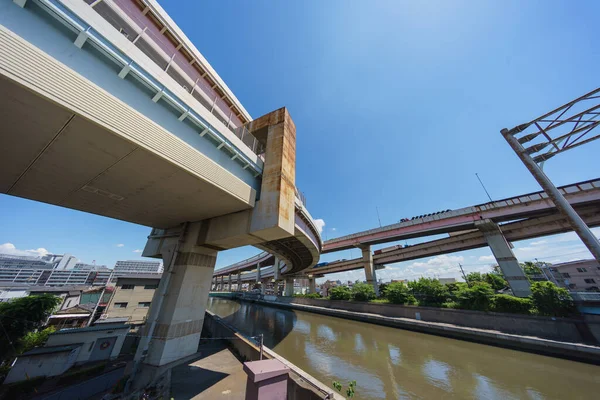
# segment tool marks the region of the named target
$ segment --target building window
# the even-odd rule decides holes
[[[583,272],[581,273],[586,272],[587,272],[587,269],[582,267],[583,268],[577,268],[578,273],[579,272]]]
[[[135,285],[131,284],[123,284],[122,286],[121,284],[121,289],[134,289],[135,287]]]
[[[572,289],[576,288],[576,285],[574,284],[569,284],[569,288]]]
[[[116,302],[114,305],[115,308],[126,308],[128,304],[127,302]]]
[[[144,289],[157,289],[158,285],[159,284],[148,284],[144,286]]]
[[[563,273],[561,274],[563,278],[570,278],[570,274],[568,273]]]
[[[139,302],[137,307],[146,308],[150,307],[151,302]]]
[[[585,283],[592,284],[596,283],[594,279],[590,278],[586,279],[584,279]]]

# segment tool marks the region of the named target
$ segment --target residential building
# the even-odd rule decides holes
[[[78,328],[86,326],[91,314],[94,309],[95,305],[90,304],[86,305],[76,305],[59,311],[51,315],[48,320],[48,325],[56,327],[57,329],[72,328]]]
[[[160,275],[154,274],[132,274],[118,277],[114,293],[104,314],[101,319],[111,320],[114,318],[128,318],[128,324],[143,324],[145,320],[156,289],[160,281]]]
[[[548,274],[548,279],[560,286],[576,292],[581,291],[600,291],[600,266],[596,260],[592,259],[580,260],[552,265],[542,269]]]
[[[114,268],[115,273],[117,276],[125,274],[140,273],[162,273],[162,263],[154,261],[136,260],[128,260],[126,261],[117,261]]]
[[[30,379],[41,376],[54,376],[61,375],[75,365],[116,358],[120,353],[130,326],[122,324],[108,324],[83,328],[65,329],[50,334],[46,343],[43,347],[38,347],[17,357],[4,383],[12,383]]]

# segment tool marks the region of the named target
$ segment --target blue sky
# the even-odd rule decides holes
[[[427,2],[381,1],[314,1],[294,2],[265,1],[235,2],[160,1],[162,5],[214,67],[254,118],[283,106],[288,107],[297,127],[297,186],[305,193],[310,214],[325,221],[323,237],[330,238],[378,226],[377,207],[383,224],[396,223],[400,218],[485,202],[487,198],[474,175],[477,171],[494,199],[540,190],[535,182],[501,137],[499,129],[525,122],[598,86],[596,69],[600,62],[600,49],[597,45],[599,2],[582,0],[575,8],[570,2],[521,1],[431,1]],[[16,252],[40,248],[56,253],[71,252],[83,260],[112,266],[117,259],[137,258],[150,229],[130,224],[7,196],[0,196],[0,240],[1,250]],[[598,177],[599,141],[550,160],[544,169],[557,185]],[[410,271],[453,276],[459,259],[471,269],[484,268],[491,254],[487,248],[431,259],[391,266],[397,277]],[[516,243],[518,257],[524,260],[536,257],[564,260],[588,256],[572,235]],[[218,267],[255,254],[257,249],[243,248],[220,253]],[[358,250],[323,256],[323,260],[358,257]],[[356,272],[341,276],[353,278]]]

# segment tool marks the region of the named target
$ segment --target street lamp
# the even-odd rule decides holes
[[[500,132],[512,148],[559,210],[567,219],[571,226],[598,262],[600,263],[600,242],[585,223],[544,172],[542,168],[544,163],[551,158],[570,149],[589,143],[600,138],[600,130],[595,129],[600,125],[600,87],[586,94],[527,123],[521,124],[509,130],[505,128]]]

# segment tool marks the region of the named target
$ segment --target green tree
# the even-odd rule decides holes
[[[466,275],[466,281],[469,285],[473,285],[477,282],[484,282],[485,280],[481,273],[479,272],[472,272]]]
[[[346,286],[336,286],[331,288],[329,292],[329,296],[331,300],[350,300],[352,297],[352,293],[350,289]]]
[[[36,347],[43,346],[46,342],[50,334],[57,330],[52,326],[39,331],[31,331],[25,334],[20,340],[19,353],[24,353]]]
[[[532,283],[531,288],[532,293],[531,297],[535,308],[540,315],[564,317],[576,313],[573,301],[568,291],[562,288],[557,287],[553,282],[546,281]]]
[[[382,283],[378,285],[379,291],[379,297],[381,298],[385,298],[385,294],[388,286],[390,284],[386,283]]]
[[[384,295],[386,299],[392,303],[397,304],[416,304],[416,298],[412,294],[409,287],[402,282],[393,282],[388,284]]]
[[[501,274],[493,273],[488,273],[472,272],[467,275],[467,281],[469,285],[473,285],[478,282],[485,282],[489,284],[494,290],[500,290],[506,287],[507,283]]]
[[[523,270],[525,274],[529,277],[542,274],[542,272],[540,268],[537,264],[530,261],[525,261],[527,262],[521,263],[519,264]]]
[[[465,309],[484,311],[488,311],[491,305],[492,299],[494,295],[494,291],[488,283],[484,282],[476,282],[473,286],[464,288],[457,292],[457,301],[460,308]]]
[[[430,278],[423,278],[423,277],[418,280],[409,282],[408,285],[411,289],[413,294],[419,302],[419,304],[425,305],[438,306],[447,300],[449,293],[448,289],[445,285],[441,284],[439,280]]]
[[[355,283],[352,288],[352,299],[358,301],[368,301],[376,298],[374,287],[372,285],[365,283]]]
[[[0,323],[2,326],[0,345],[0,358],[5,359],[14,354],[14,350],[18,344],[20,339],[27,333],[40,327],[45,320],[60,302],[60,298],[52,295],[45,294],[43,295],[29,296],[15,299],[9,302],[0,303]]]
[[[446,286],[451,295],[455,293],[464,287],[468,286],[467,285],[467,283],[463,282],[454,282],[450,283],[447,283]]]
[[[507,287],[508,285],[507,281],[503,278],[503,276],[498,274],[492,273],[486,273],[488,274],[484,274],[484,281],[490,285],[495,291],[501,290]]]

